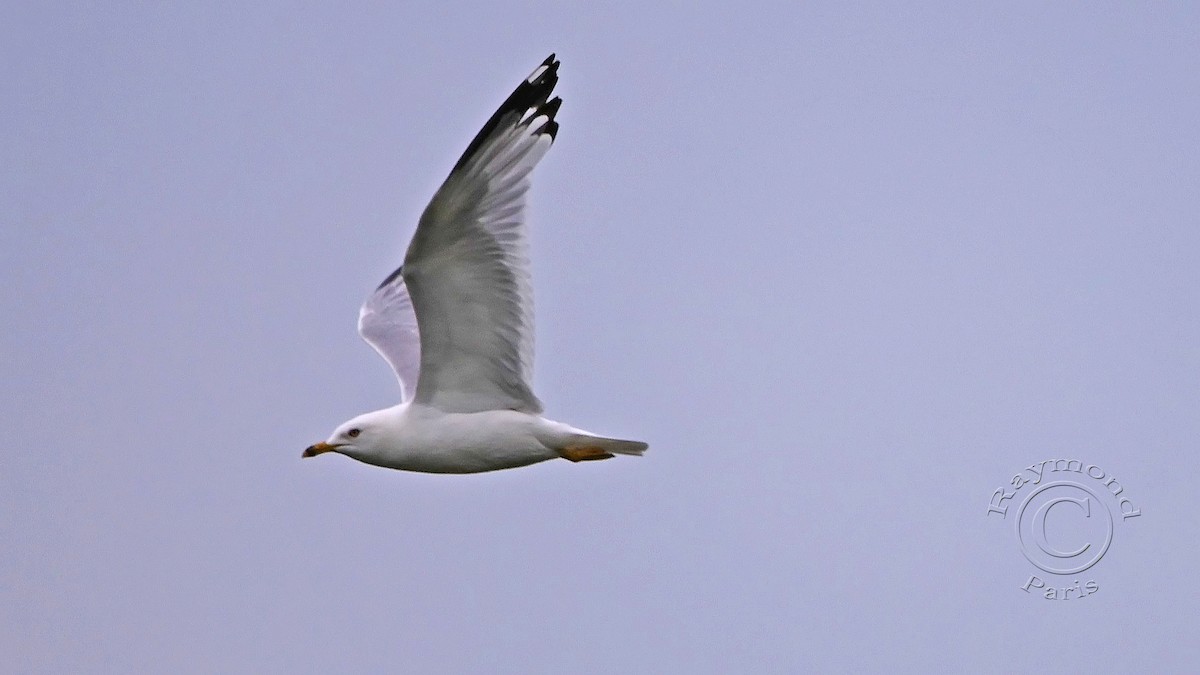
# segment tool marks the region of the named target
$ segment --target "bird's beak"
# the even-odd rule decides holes
[[[337,446],[331,445],[325,442],[320,442],[310,446],[302,453],[302,458],[313,457],[326,452],[336,451]]]

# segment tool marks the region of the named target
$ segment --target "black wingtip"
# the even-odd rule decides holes
[[[559,127],[555,117],[562,103],[561,98],[557,97],[540,105],[530,119],[547,118],[534,132],[534,136],[549,135],[552,143],[555,139]]]
[[[558,131],[559,126],[557,122],[552,119],[542,125],[535,131],[535,135],[549,135],[552,142],[556,139],[556,135]]]
[[[562,100],[556,97],[553,101],[548,101],[558,80],[558,69],[561,62],[556,58],[555,54],[551,54],[523,81],[517,87],[497,110],[478,133],[455,165],[452,171],[456,171],[466,164],[484,142],[493,132],[503,119],[512,114],[520,115],[532,108],[536,109],[535,116],[546,116],[551,118],[541,129],[546,129],[553,139],[557,129],[557,124],[551,124]]]
[[[547,97],[557,82],[558,76],[558,69],[561,64],[552,54],[536,68],[526,80],[526,84],[538,90],[544,90]]]

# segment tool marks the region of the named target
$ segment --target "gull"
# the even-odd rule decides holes
[[[391,365],[403,391],[399,405],[359,415],[337,427],[329,438],[305,449],[303,458],[333,452],[379,467],[430,473],[474,473],[520,467],[560,457],[574,462],[608,459],[617,454],[641,456],[648,444],[600,436],[542,417],[543,406],[531,389],[533,357],[533,315],[524,206],[531,171],[554,142],[558,128],[555,118],[562,99],[550,97],[557,82],[559,62],[552,53],[512,93],[473,139],[421,216],[401,266],[386,278],[360,308],[358,333]]]

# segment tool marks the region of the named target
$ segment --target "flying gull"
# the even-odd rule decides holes
[[[560,457],[574,462],[612,458],[616,454],[640,456],[648,447],[646,443],[602,437],[541,416],[543,406],[530,388],[533,359],[533,314],[524,208],[529,174],[554,141],[559,126],[554,119],[562,99],[550,96],[557,82],[559,62],[552,54],[509,96],[471,142],[421,216],[401,267],[387,277],[361,307],[358,326],[361,336],[391,365],[401,383],[402,401],[398,405],[357,416],[337,427],[329,438],[304,450],[304,458],[334,452],[376,466],[429,473],[474,473],[518,467]]]

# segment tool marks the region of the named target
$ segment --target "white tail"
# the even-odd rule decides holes
[[[561,456],[574,462],[607,459],[612,457],[616,454],[639,456],[648,448],[648,444],[642,442],[600,437],[587,434],[577,433],[569,436],[557,450]]]
[[[643,442],[600,437],[580,434],[571,439],[570,444],[575,445],[587,445],[600,448],[609,453],[637,456],[641,456],[648,448],[648,444]]]

